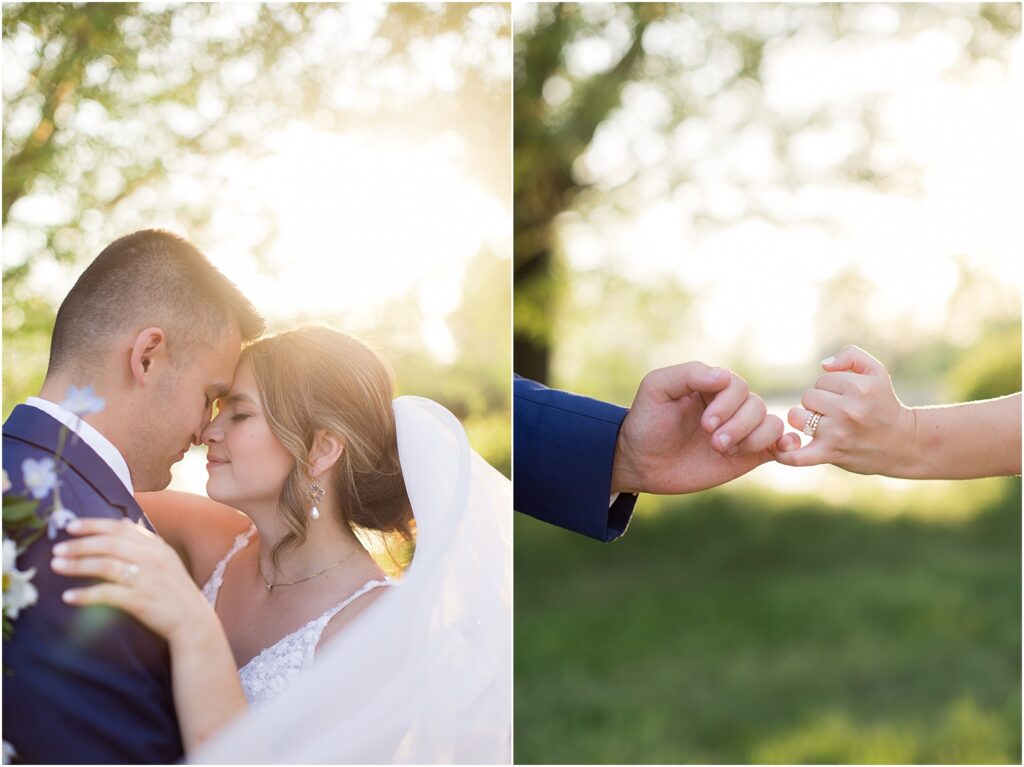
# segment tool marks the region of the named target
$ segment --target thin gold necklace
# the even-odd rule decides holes
[[[268,592],[272,592],[273,587],[295,585],[312,579],[324,574],[342,564],[356,553],[359,549],[354,549],[342,559],[314,574],[294,581],[279,583],[272,583],[267,579],[262,570],[261,564],[258,561],[258,569],[262,579],[266,586]]]

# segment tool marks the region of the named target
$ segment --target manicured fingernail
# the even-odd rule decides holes
[[[72,520],[66,525],[66,529],[70,532],[75,532],[81,529],[81,521],[77,520]]]
[[[710,370],[709,375],[714,378],[719,378],[727,371],[723,368],[719,367],[715,367]]]
[[[821,361],[820,365],[827,366],[832,365],[835,361],[835,357],[831,356]]]
[[[72,590],[67,590],[62,593],[62,597],[63,601],[68,602],[74,602],[76,598],[76,593]]]
[[[67,559],[56,557],[51,560],[51,567],[54,569],[60,569],[64,568],[67,564]]]
[[[711,416],[708,421],[709,424],[712,429],[717,429],[721,423],[721,419],[717,416]]]
[[[53,553],[56,555],[62,555],[67,553],[69,547],[67,543],[61,543],[53,547]]]
[[[727,446],[731,443],[732,439],[730,435],[726,433],[724,433],[718,436],[718,441],[723,448]]]

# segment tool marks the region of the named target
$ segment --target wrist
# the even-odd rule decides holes
[[[921,476],[922,468],[919,464],[921,459],[925,452],[919,443],[920,435],[918,427],[918,411],[914,408],[909,408],[901,405],[897,417],[893,435],[889,443],[890,447],[887,459],[887,470],[880,472],[894,477],[911,478]]]
[[[194,609],[190,610],[183,620],[178,621],[173,629],[166,638],[175,654],[189,652],[204,653],[214,646],[222,632],[219,620],[211,607],[200,594],[202,603],[196,603]]]
[[[624,420],[616,440],[612,466],[610,494],[639,492],[639,479],[635,461],[625,433],[626,421]],[[624,418],[629,419],[629,412]]]

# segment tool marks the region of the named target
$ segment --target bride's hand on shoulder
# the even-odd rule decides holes
[[[775,450],[774,457],[780,463],[792,466],[805,466],[830,463],[852,472],[864,474],[891,474],[905,457],[903,453],[912,446],[914,438],[914,412],[898,401],[888,372],[882,363],[861,348],[851,345],[821,363],[825,372],[803,396],[800,407],[790,409],[787,420],[793,427],[802,431],[816,412],[820,414],[812,440],[804,447]]]
[[[207,622],[217,619],[208,602],[195,585],[176,551],[159,537],[132,521],[82,517],[69,524],[66,531],[75,537],[54,546],[51,567],[57,573],[66,576],[101,579],[100,584],[65,590],[63,597],[66,603],[78,606],[104,604],[123,609],[173,645],[193,635]]]

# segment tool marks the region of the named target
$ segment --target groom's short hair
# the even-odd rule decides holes
[[[112,342],[128,330],[140,331],[149,326],[161,327],[167,333],[169,354],[177,358],[197,343],[217,343],[232,326],[238,329],[244,342],[258,337],[265,329],[264,320],[236,286],[214,267],[194,245],[178,235],[160,229],[145,229],[122,237],[108,245],[85,270],[61,304],[56,317],[51,344],[48,375],[68,367],[91,367],[103,359]]]

